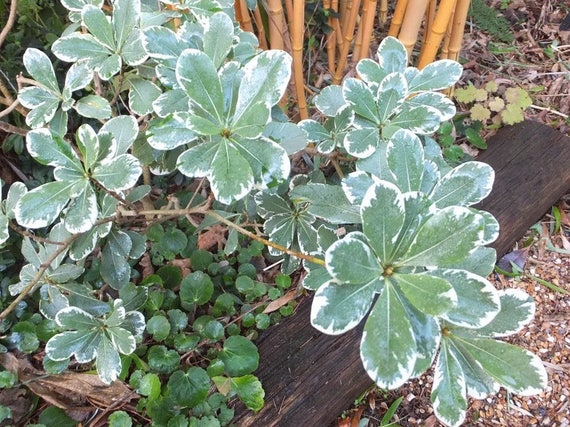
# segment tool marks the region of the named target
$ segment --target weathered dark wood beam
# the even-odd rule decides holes
[[[309,322],[310,298],[306,298],[299,306],[295,314],[262,334],[257,342],[260,353],[260,366],[256,373],[262,382],[266,393],[266,406],[256,415],[237,406],[235,422],[237,426],[322,427],[330,426],[344,409],[348,408],[355,398],[373,384],[362,368],[359,353],[360,327],[340,336],[326,336],[312,328]],[[478,208],[491,212],[498,220],[501,226],[501,236],[493,245],[500,256],[509,251],[531,226],[539,220],[561,196],[570,189],[570,138],[545,125],[529,121],[510,127],[501,128],[488,142],[489,148],[479,156],[478,160],[488,163],[495,169],[496,176],[494,188],[490,196],[479,204]]]

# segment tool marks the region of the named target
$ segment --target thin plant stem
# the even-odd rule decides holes
[[[324,260],[315,257],[310,255],[305,254],[292,250],[263,238],[235,224],[229,220],[220,215],[216,212],[211,210],[204,213],[209,216],[210,216],[234,229],[244,235],[282,252],[286,253],[289,255],[306,260],[318,265],[324,266],[325,264]]]
[[[4,27],[0,33],[0,46],[3,44],[7,36],[13,27],[15,23],[16,19],[18,0],[12,0],[10,6],[9,15],[6,23]]]

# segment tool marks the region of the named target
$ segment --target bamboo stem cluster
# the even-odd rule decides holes
[[[457,60],[461,46],[470,0],[392,0],[395,4],[388,35],[398,37],[406,47],[410,56],[418,41],[420,30],[424,27],[417,67],[421,69],[436,59],[439,51],[439,58]],[[305,0],[260,0],[253,10],[248,10],[246,0],[236,0],[235,7],[236,17],[244,30],[255,30],[260,40],[260,48],[283,49],[292,53],[294,84],[299,115],[302,120],[308,117],[303,64],[303,47],[306,35],[305,22]],[[389,5],[388,0],[323,0],[322,6],[328,13],[327,25],[331,28],[326,41],[327,63],[334,84],[339,84],[346,74],[350,55],[353,64],[364,58],[369,57],[373,38],[376,19],[381,28],[387,23]]]

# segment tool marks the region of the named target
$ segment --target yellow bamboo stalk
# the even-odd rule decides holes
[[[415,44],[416,44],[420,27],[426,11],[428,0],[410,0],[407,6],[401,28],[398,37],[407,49],[410,58]]]
[[[241,10],[240,1],[236,0],[235,2],[234,0],[234,12],[236,20],[240,25],[240,29],[241,27],[243,29],[241,21],[242,21]]]
[[[293,0],[293,12],[291,26],[291,41],[293,64],[293,73],[297,97],[297,102],[299,113],[301,119],[308,119],[308,113],[304,86],[303,65],[303,48],[305,0]]]
[[[338,57],[337,67],[333,79],[333,84],[339,84],[342,78],[344,71],[345,66],[347,62],[348,53],[352,40],[354,36],[354,31],[359,8],[360,4],[360,0],[353,0],[351,9],[351,13],[346,26],[343,30],[343,43],[339,58]]]
[[[241,21],[240,21],[242,29],[249,32],[254,32],[253,24],[251,18],[248,7],[247,6],[246,0],[239,0],[235,3],[239,3],[240,13],[241,17]]]
[[[283,2],[285,6],[285,13],[286,11],[285,21],[286,23],[291,22],[292,17],[294,16],[293,5],[293,0],[283,0]]]
[[[343,40],[342,36],[341,21],[337,16],[333,20],[333,28],[335,32],[335,36],[336,46],[340,52],[342,50]],[[332,0],[332,7],[335,12],[336,11],[338,16],[342,16],[342,13],[339,6],[342,6],[344,0],[341,0],[339,5],[339,0]],[[331,70],[333,73],[336,67],[332,67]]]
[[[449,55],[449,45],[451,33],[455,15],[455,7],[451,18],[449,22],[443,41],[440,55],[440,59],[448,59]]]
[[[424,30],[422,40],[422,46],[424,42],[425,43],[431,30],[436,14],[437,4],[437,0],[429,0],[428,5],[426,10]]]
[[[337,18],[333,17],[331,12],[328,17],[328,21],[327,23],[330,28],[330,31],[327,36],[327,43],[326,41],[327,51],[328,67],[330,72],[334,72],[334,68],[336,52],[336,31],[334,28],[334,20],[337,20]],[[336,12],[338,8],[338,0],[335,0],[334,5],[331,0],[323,0],[323,6],[325,9],[332,10]]]
[[[398,37],[405,13],[407,8],[408,0],[398,0],[396,6],[393,16],[391,20],[391,24],[387,35],[394,37]]]
[[[344,17],[348,15],[347,13],[347,9],[351,0],[338,0],[339,4],[339,6],[338,10],[340,19],[339,18],[340,23],[340,27],[342,30],[343,26],[343,22]]]
[[[360,16],[357,16],[356,24],[355,25],[356,33],[354,37],[354,41],[353,46],[351,58],[352,58],[351,64],[355,65],[360,55],[362,44],[362,40],[363,34]],[[368,0],[362,0],[364,5]]]
[[[258,38],[261,49],[266,50],[268,49],[267,38],[266,39],[265,29],[263,23],[262,17],[258,6],[257,5],[253,11],[254,20],[257,31],[256,33]]]
[[[380,28],[381,27],[382,27],[386,24],[387,20],[388,6],[388,0],[380,0],[379,15],[378,14]]]
[[[457,0],[441,0],[429,34],[422,48],[418,62],[418,68],[422,68],[435,60],[437,53],[449,24]]]
[[[369,56],[369,52],[373,31],[374,24],[374,20],[376,12],[377,0],[364,0],[362,11],[362,16],[361,21],[360,28],[362,28],[362,45],[359,57],[358,58],[359,60],[365,58]],[[364,4],[369,4],[367,9],[365,14]]]
[[[449,43],[448,58],[453,60],[457,60],[461,49],[467,15],[469,10],[470,0],[457,0]]]
[[[345,29],[348,25],[348,22],[352,13],[354,5],[354,1],[352,0],[340,0],[340,4],[345,7],[341,7],[341,13],[340,17],[341,21],[341,28],[344,35]],[[358,9],[358,6],[355,8]]]
[[[281,0],[267,0],[268,23],[269,33],[269,43],[271,48],[283,50],[284,48],[284,40],[283,36],[284,32],[284,21],[283,10]]]

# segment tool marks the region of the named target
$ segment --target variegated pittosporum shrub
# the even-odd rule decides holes
[[[72,24],[51,50],[58,59],[71,64],[64,78],[57,77],[49,55],[37,49],[28,49],[23,60],[31,84],[20,91],[18,99],[28,109],[26,147],[34,161],[53,168],[53,180],[29,189],[22,183],[12,184],[0,211],[0,240],[18,239],[8,228],[17,224],[43,237],[39,240],[27,232],[20,245],[26,263],[8,289],[14,301],[1,316],[12,317],[21,300],[39,288],[38,309],[54,328],[46,344],[45,369],[60,373],[74,356],[79,363],[94,361],[100,378],[109,383],[120,377],[124,362],[142,367],[130,382],[145,395],[146,409],[153,419],[167,420],[181,417],[180,408],[199,407],[205,417],[210,379],[224,396],[238,395],[253,410],[262,407],[263,391],[251,373],[258,365],[258,353],[247,337],[225,337],[223,325],[210,315],[193,326],[206,339],[224,338],[207,371],[199,367],[176,371],[181,353],[188,349],[188,336],[169,337],[168,330],[183,330],[189,317],[178,308],[154,315],[173,290],[164,288],[164,295],[150,294],[147,286],[135,285],[135,263],[146,253],[155,254],[159,245],[166,259],[186,251],[187,236],[181,229],[129,225],[180,217],[192,224],[194,213],[228,223],[260,215],[272,245],[271,256],[285,255],[283,270],[291,271],[299,266],[296,255],[304,256],[305,287],[316,291],[310,322],[324,333],[341,334],[365,320],[360,352],[367,372],[382,388],[395,388],[436,364],[432,397],[436,414],[449,425],[459,425],[465,416],[467,395],[482,397],[502,386],[516,393],[534,393],[545,385],[546,373],[536,356],[494,338],[517,332],[533,316],[533,301],[521,291],[497,291],[485,278],[492,270],[496,253],[485,246],[497,237],[498,224],[491,215],[471,207],[490,193],[494,172],[483,163],[469,162],[451,169],[430,135],[455,114],[454,104],[439,91],[457,82],[462,68],[454,61],[438,61],[420,70],[407,66],[407,52],[398,40],[388,37],[379,46],[377,60],[366,59],[357,64],[359,79],[349,78],[340,86],[325,87],[314,101],[326,121],[305,120],[298,124],[290,123],[277,105],[290,79],[291,58],[282,51],[258,52],[256,37],[240,30],[233,17],[233,2],[112,0],[110,8],[103,8],[103,0],[64,0]],[[194,274],[181,284],[181,308],[190,310],[218,296],[207,274]],[[157,373],[173,373],[162,393],[159,379],[134,353],[146,329],[153,339],[172,343],[177,351],[159,345],[150,348]],[[315,146],[313,173],[291,177],[290,155],[305,148],[308,141]],[[168,179],[187,190],[183,203],[178,194],[162,197],[152,187]],[[326,177],[318,167],[319,159],[330,155],[341,173]],[[228,237],[226,252],[235,251],[237,239]],[[202,194],[207,177],[213,198]],[[100,274],[93,277],[92,265],[100,265]],[[146,320],[143,313],[153,309],[153,317]]]
[[[306,263],[305,287],[316,291],[311,310],[311,324],[326,334],[342,334],[365,321],[360,346],[361,359],[368,374],[380,388],[393,389],[422,374],[433,364],[435,369],[432,399],[436,415],[447,424],[455,426],[464,422],[468,396],[481,398],[497,391],[500,385],[517,394],[536,394],[545,386],[547,378],[545,369],[538,357],[523,349],[496,339],[517,332],[532,319],[534,308],[533,300],[521,290],[497,291],[486,278],[493,270],[496,258],[495,250],[485,246],[498,238],[499,226],[494,216],[472,207],[490,193],[494,178],[493,169],[482,162],[470,161],[453,168],[446,164],[436,143],[427,135],[454,114],[454,106],[442,95],[433,91],[454,84],[460,73],[459,65],[450,61],[436,61],[420,71],[407,65],[406,51],[398,41],[388,38],[378,48],[378,62],[363,60],[356,67],[363,80],[347,79],[341,87],[331,86],[321,92],[314,103],[327,118],[324,126],[310,119],[300,123],[318,149],[326,153],[340,146],[349,154],[357,158],[355,171],[342,178],[340,186],[318,183],[295,186],[289,194],[294,203],[303,206],[304,215],[334,224],[360,224],[358,228],[338,239],[331,226],[314,231],[319,248],[312,253],[324,256],[324,266]]]

